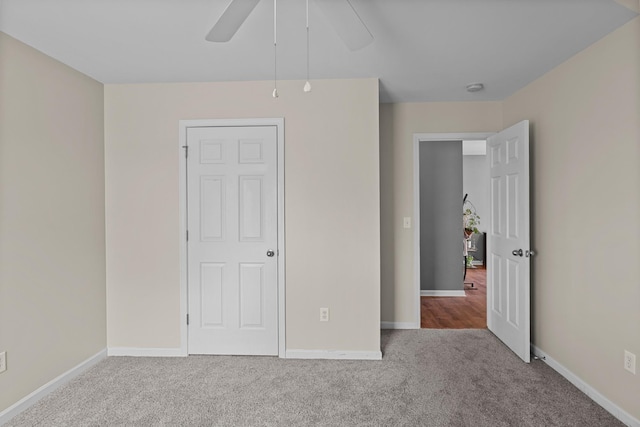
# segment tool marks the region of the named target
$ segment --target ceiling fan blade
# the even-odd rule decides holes
[[[231,1],[219,19],[210,31],[205,38],[207,41],[216,42],[226,42],[230,40],[247,18],[260,0],[231,0]]]
[[[316,4],[318,5],[343,41],[351,51],[358,50],[370,44],[374,40],[372,35],[353,7],[349,0],[315,0]]]

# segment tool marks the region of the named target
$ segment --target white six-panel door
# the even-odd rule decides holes
[[[188,239],[187,247],[188,269],[188,354],[195,354],[278,355],[277,216],[277,128],[273,126],[193,127],[187,129],[187,217]]]
[[[487,268],[488,280],[491,284],[487,290],[487,318],[488,328],[521,358],[526,362],[530,362],[530,264],[529,189],[529,121],[523,121],[489,138],[487,144],[490,168],[490,218],[488,242],[488,261]]]

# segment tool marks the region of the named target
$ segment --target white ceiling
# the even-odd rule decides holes
[[[316,5],[310,1],[311,78],[346,78],[379,77],[382,102],[501,100],[636,16],[634,12],[611,0],[350,0],[376,40],[372,44],[356,52],[349,51]],[[104,83],[179,82],[253,80],[273,79],[273,1],[262,0],[231,41],[224,44],[207,42],[203,39],[227,5],[229,0],[0,0],[0,30]],[[278,79],[305,79],[305,0],[278,0]],[[465,92],[466,83],[484,82],[486,90],[473,94]]]

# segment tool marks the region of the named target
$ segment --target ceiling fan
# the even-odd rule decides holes
[[[348,48],[353,51],[360,49],[368,45],[373,41],[373,37],[368,29],[359,16],[349,0],[314,0],[318,5]],[[229,42],[256,6],[260,0],[231,0],[227,7],[216,23],[204,39],[213,42]]]

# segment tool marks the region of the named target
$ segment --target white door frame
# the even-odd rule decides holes
[[[188,330],[186,321],[188,312],[188,257],[186,236],[187,230],[187,198],[186,159],[184,147],[187,143],[187,129],[193,127],[218,127],[275,126],[277,131],[277,206],[278,210],[277,217],[278,262],[277,266],[278,308],[278,356],[284,359],[286,350],[285,339],[285,310],[285,234],[284,227],[285,223],[284,202],[285,197],[284,190],[284,118],[257,118],[255,119],[221,119],[179,120],[179,143],[178,147],[179,161],[179,201],[180,263],[180,352],[182,356],[188,356]]]
[[[413,136],[413,175],[414,193],[413,200],[414,208],[413,217],[414,229],[413,233],[414,241],[414,291],[415,301],[414,305],[416,322],[414,326],[415,329],[420,329],[421,323],[420,275],[420,175],[419,146],[420,142],[441,141],[485,140],[496,133],[495,132],[485,133],[475,132],[477,133],[415,133]],[[487,287],[492,286],[488,279],[487,281]]]

